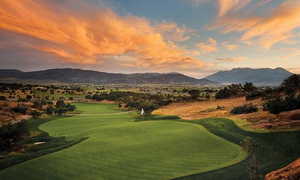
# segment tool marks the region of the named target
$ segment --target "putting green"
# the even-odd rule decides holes
[[[0,171],[0,179],[18,180],[22,179],[31,180],[70,180],[119,180],[123,179],[134,180],[151,179],[155,180],[164,179],[168,179],[191,174],[203,172],[228,166],[238,162],[246,157],[246,153],[238,146],[208,132],[205,128],[200,125],[195,124],[169,120],[135,122],[134,119],[135,114],[119,111],[115,105],[101,104],[76,104],[77,108],[83,113],[72,117],[57,119],[44,124],[40,128],[45,131],[49,132],[50,136],[64,136],[69,138],[88,137],[88,139],[78,144],[66,149],[31,160]]]

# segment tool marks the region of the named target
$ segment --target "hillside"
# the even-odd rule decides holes
[[[206,77],[206,79],[216,82],[223,83],[239,83],[252,82],[257,85],[273,85],[275,86],[281,84],[283,80],[287,78],[292,75],[292,73],[282,68],[271,69],[271,68],[254,69],[250,68],[237,68],[227,71],[221,71]]]
[[[198,79],[194,78],[178,73],[145,73],[129,74],[111,73],[101,72],[88,70],[74,69],[68,69],[52,69],[40,71],[27,72],[23,72],[18,70],[0,70],[0,79],[10,79],[12,78],[18,80],[30,80],[47,81],[51,81],[67,83],[84,83],[107,84],[181,84],[204,85],[210,85],[217,84],[213,82],[206,79]]]

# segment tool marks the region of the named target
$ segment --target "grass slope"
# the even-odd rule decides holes
[[[0,179],[4,179],[17,180],[22,179],[39,180],[43,179],[56,180],[63,180],[70,179],[74,180],[89,179],[105,180],[138,179],[169,179],[190,174],[199,173],[228,166],[238,162],[245,158],[246,154],[239,146],[229,142],[209,132],[201,125],[177,121],[166,120],[160,121],[147,121],[135,122],[135,114],[131,113],[122,112],[116,109],[116,106],[104,104],[77,104],[78,110],[83,113],[72,117],[56,119],[40,126],[41,129],[49,133],[51,136],[60,137],[64,136],[71,139],[77,138],[88,137],[88,139],[82,142],[64,150],[43,156],[0,171]]]
[[[188,122],[199,124],[203,126],[216,135],[224,138],[227,140],[238,144],[246,138],[251,138],[256,145],[255,151],[252,155],[256,157],[258,165],[258,172],[261,176],[260,179],[264,179],[264,175],[272,171],[285,166],[290,163],[296,159],[300,157],[300,131],[290,132],[257,133],[245,131],[236,126],[234,122],[230,120],[226,119],[219,118],[210,118],[194,121],[190,121]],[[184,177],[176,178],[176,180],[214,180],[218,179],[227,180],[246,180],[250,179],[248,170],[249,168],[249,159],[248,159],[232,166],[208,172]]]

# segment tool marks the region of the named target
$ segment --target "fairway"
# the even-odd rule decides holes
[[[162,120],[135,122],[135,113],[125,112],[118,110],[117,106],[109,104],[76,104],[77,107],[81,114],[53,120],[40,126],[41,129],[47,132],[52,136],[60,137],[63,136],[70,138],[87,137],[88,139],[69,148],[31,160],[25,162],[0,171],[0,179],[4,179],[17,180],[21,179],[32,180],[42,180],[46,179],[53,180],[120,180],[126,179],[131,180],[135,179],[139,180],[150,179],[157,180],[174,178],[221,168],[237,163],[246,157],[246,153],[238,146],[215,135],[206,130],[203,126],[197,124],[168,120]]]

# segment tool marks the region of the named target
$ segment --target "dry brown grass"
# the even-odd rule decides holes
[[[279,169],[267,174],[265,177],[265,180],[295,180],[300,179],[300,157],[299,159],[280,169]]]
[[[161,108],[155,111],[154,110],[154,114],[173,115],[179,116],[183,119],[187,120],[191,120],[207,118],[216,117],[224,117],[233,116],[229,113],[234,107],[243,105],[249,103],[251,103],[255,105],[261,105],[261,100],[258,100],[246,101],[244,97],[239,98],[225,99],[219,100],[203,101],[199,102],[177,103],[172,104]]]
[[[259,99],[250,101],[245,101],[247,100],[243,97],[237,98],[197,102],[179,103],[175,103],[161,108],[153,112],[154,114],[167,115],[175,115],[180,117],[185,120],[194,120],[208,118],[228,118],[233,120],[238,125],[243,128],[247,130],[260,130],[265,131],[266,129],[271,130],[285,130],[300,129],[300,121],[286,117],[289,115],[294,118],[298,117],[299,111],[293,112],[286,112],[279,115],[275,115],[268,112],[262,110],[262,105],[263,101]],[[259,107],[259,111],[254,113],[235,115],[231,114],[230,112],[234,107],[243,105],[251,103]]]
[[[28,115],[18,114],[11,111],[11,109],[19,105],[17,104],[21,104],[26,106],[29,107],[33,104],[31,103],[21,103],[15,102],[1,101],[0,104],[0,127],[4,125],[13,124],[21,121],[24,120],[30,119],[33,116]]]

